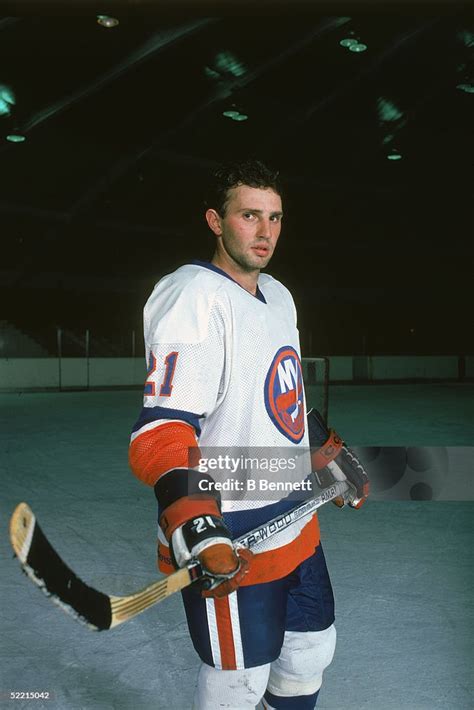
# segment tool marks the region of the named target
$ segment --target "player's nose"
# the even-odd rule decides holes
[[[272,237],[273,231],[273,223],[267,218],[262,218],[259,225],[259,238],[269,239]]]

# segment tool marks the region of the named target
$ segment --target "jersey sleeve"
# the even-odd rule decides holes
[[[162,472],[174,467],[186,467],[187,455],[190,446],[196,446],[199,439],[202,421],[214,411],[224,391],[226,374],[226,341],[229,322],[224,309],[213,294],[199,289],[179,288],[179,284],[167,288],[155,290],[144,311],[145,341],[148,370],[144,391],[143,407],[132,431],[130,453],[130,463],[135,474],[147,483],[153,484]]]

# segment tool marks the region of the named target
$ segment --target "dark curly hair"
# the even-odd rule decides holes
[[[230,189],[243,185],[256,188],[270,188],[282,197],[282,190],[279,181],[279,172],[273,170],[257,159],[250,158],[243,160],[222,164],[213,173],[205,199],[205,206],[216,210],[222,218],[224,215],[229,197],[228,193]]]

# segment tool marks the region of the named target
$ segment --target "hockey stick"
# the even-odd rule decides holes
[[[31,508],[25,503],[21,503],[15,508],[10,521],[10,541],[24,571],[41,590],[65,611],[94,630],[108,630],[134,617],[148,608],[189,585],[203,575],[199,563],[194,562],[133,594],[120,597],[106,594],[87,585],[70,569],[56,552],[42,531]],[[252,549],[259,543],[284,530],[297,521],[315,512],[319,507],[338,496],[347,494],[348,486],[345,482],[336,482],[316,496],[234,540],[235,544]]]

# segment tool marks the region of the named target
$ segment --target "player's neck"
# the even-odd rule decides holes
[[[224,258],[219,254],[215,253],[211,261],[211,263],[226,273],[241,286],[254,296],[257,292],[257,286],[260,270],[256,269],[251,271],[246,271],[237,265]]]

